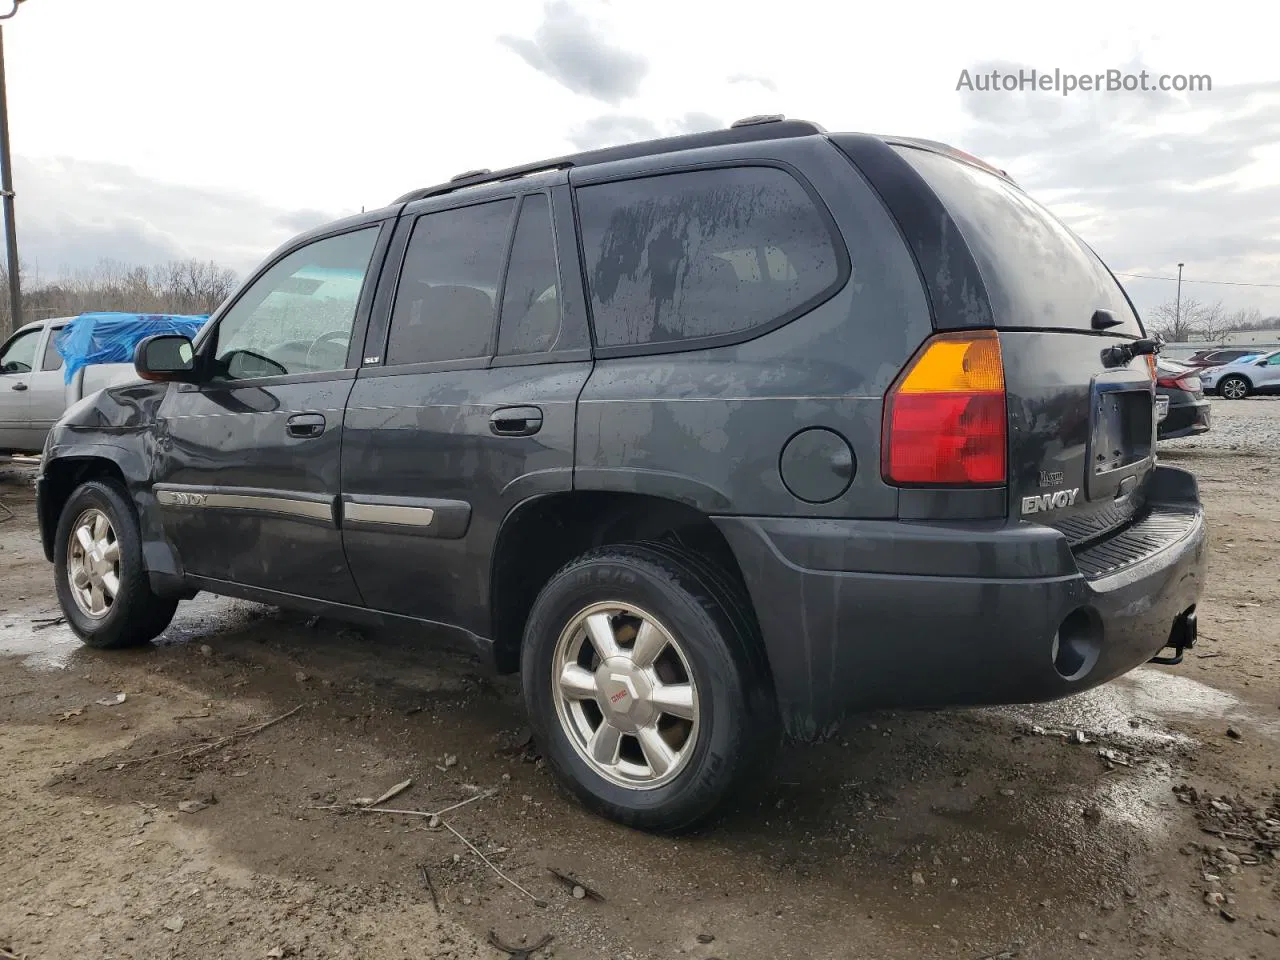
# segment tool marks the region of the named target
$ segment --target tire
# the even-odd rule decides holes
[[[1252,388],[1248,380],[1241,376],[1234,375],[1224,378],[1218,385],[1218,394],[1227,399],[1245,399],[1251,394]]]
[[[715,566],[675,545],[645,543],[602,547],[578,557],[550,579],[535,601],[525,628],[521,662],[523,689],[536,742],[557,776],[591,810],[626,826],[661,833],[684,832],[709,820],[729,794],[772,755],[778,729],[776,708],[756,628],[743,592]],[[647,698],[672,696],[672,683],[684,690],[693,691],[676,706],[690,716],[662,713],[654,722],[669,749],[657,748],[659,762],[653,761],[653,729],[622,733],[609,765],[590,760],[591,728],[633,726],[661,709]],[[667,646],[653,664],[636,666],[630,659],[645,621]],[[622,655],[613,674],[603,664],[586,617],[597,627],[605,622]],[[557,677],[574,666],[592,683],[578,688],[576,701],[562,694]],[[677,757],[663,773],[660,768],[672,757]]]
[[[58,599],[67,622],[86,645],[98,649],[116,649],[145,644],[161,633],[171,623],[178,600],[158,597],[151,589],[144,564],[139,526],[134,508],[117,484],[94,479],[76,488],[62,509],[55,536],[55,582]],[[84,525],[95,548],[86,552],[76,532]],[[73,575],[87,583],[88,595],[72,586]],[[112,575],[117,586],[113,595],[109,589]],[[102,609],[95,609],[101,599]],[[109,544],[105,550],[99,544]]]

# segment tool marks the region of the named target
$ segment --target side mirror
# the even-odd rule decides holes
[[[1269,362],[1266,358],[1255,363],[1255,366],[1267,366]]]
[[[193,379],[195,371],[195,356],[193,344],[187,337],[176,334],[162,334],[146,338],[138,344],[134,356],[134,365],[138,376],[145,380],[160,382],[187,382]]]

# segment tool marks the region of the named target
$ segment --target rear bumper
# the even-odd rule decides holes
[[[1211,428],[1211,404],[1207,398],[1197,401],[1172,405],[1165,420],[1160,423],[1158,429],[1158,439],[1163,440],[1180,438],[1205,433]]]
[[[1160,466],[1151,480],[1151,511],[1180,514],[1179,535],[1143,558],[1092,580],[1083,576],[1064,537],[1046,527],[743,518],[717,518],[742,570],[762,629],[779,704],[789,734],[803,739],[819,735],[848,710],[1022,703],[1058,699],[1103,683],[1144,664],[1186,629],[1185,614],[1193,611],[1202,590],[1206,556],[1206,529],[1194,477],[1183,471]]]

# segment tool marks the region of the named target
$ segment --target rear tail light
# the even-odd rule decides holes
[[[1159,386],[1169,389],[1174,389],[1194,393],[1202,391],[1202,384],[1198,375],[1185,375],[1181,377],[1160,377],[1157,381]]]
[[[932,336],[907,366],[886,395],[882,433],[882,476],[887,483],[898,485],[946,486],[990,486],[1007,482],[1007,421],[1005,385],[1000,341],[994,330]]]

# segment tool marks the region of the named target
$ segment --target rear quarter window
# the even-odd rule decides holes
[[[895,148],[936,194],[956,222],[977,263],[990,298],[997,327],[1078,330],[1091,330],[1092,315],[1099,309],[1108,310],[1122,323],[1107,332],[1142,337],[1143,329],[1122,288],[1092,250],[1043,206],[995,175],[952,158],[926,150],[900,146]]]
[[[844,251],[828,216],[794,177],[780,168],[744,166],[660,175],[577,188],[577,197],[584,256],[598,347],[668,346],[677,349],[746,337],[800,315],[837,291],[844,278]]]

